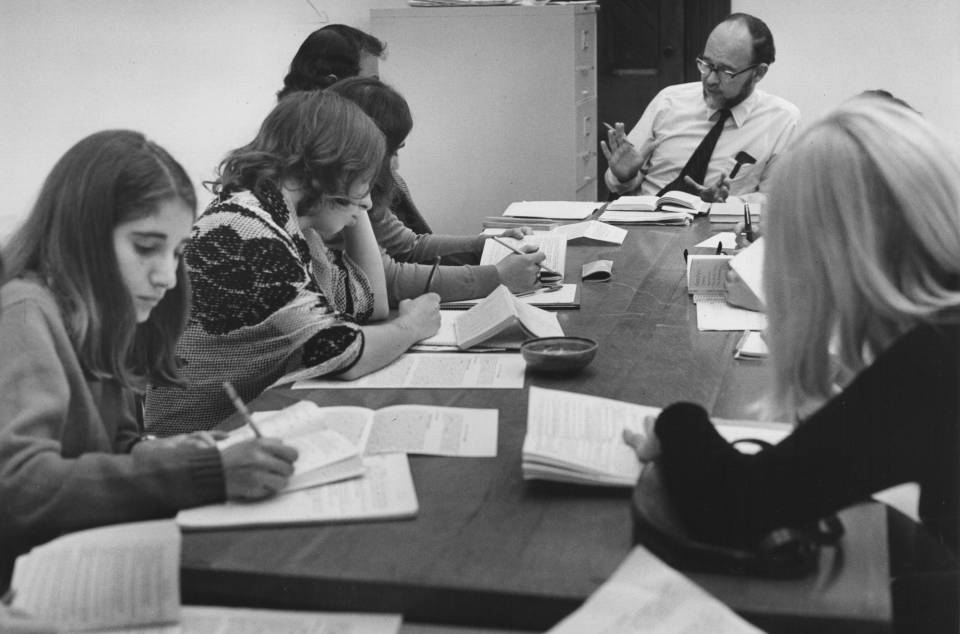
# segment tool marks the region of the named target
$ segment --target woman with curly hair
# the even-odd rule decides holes
[[[383,265],[367,212],[371,204],[370,190],[384,156],[383,134],[356,105],[332,93],[313,91],[292,93],[277,104],[250,143],[226,155],[213,188],[217,196],[195,224],[185,256],[193,288],[192,317],[177,350],[187,387],[150,386],[146,403],[146,426],[158,435],[213,428],[233,410],[220,384],[230,380],[244,399],[252,399],[277,380],[320,376],[354,379],[389,364],[414,343],[435,333],[439,326],[439,297],[432,292],[400,303],[397,317],[387,322],[388,308]],[[327,249],[323,240],[342,235],[343,250]]]

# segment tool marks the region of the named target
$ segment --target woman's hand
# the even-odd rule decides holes
[[[654,429],[656,420],[655,416],[646,416],[643,425],[644,430],[642,433],[633,431],[629,429],[623,429],[623,438],[626,443],[634,449],[639,459],[643,462],[648,462],[657,459],[661,453],[661,447],[657,436]]]
[[[184,448],[211,448],[216,446],[216,442],[227,437],[226,432],[214,430],[212,431],[201,431],[160,438],[147,438],[133,446],[131,453],[135,454],[144,451],[178,451]]]
[[[398,315],[396,319],[397,324],[406,329],[414,332],[418,341],[436,334],[440,326],[440,315],[439,308],[440,298],[437,293],[430,292],[415,298],[402,300],[398,306]]]
[[[241,442],[222,449],[221,453],[226,489],[227,500],[245,501],[260,499],[274,495],[285,487],[294,468],[293,464],[298,456],[297,450],[275,438],[258,438]]]
[[[537,288],[538,284],[539,263],[545,260],[546,255],[531,244],[521,247],[526,252],[522,255],[511,253],[495,265],[497,269],[500,281],[504,285],[515,294],[529,291]]]

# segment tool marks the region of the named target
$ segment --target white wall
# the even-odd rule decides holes
[[[364,29],[369,27],[369,9],[407,6],[403,0],[61,0],[0,0],[0,191],[4,192],[0,213],[0,240],[9,233],[31,206],[45,175],[66,149],[87,134],[106,128],[140,129],[171,152],[187,168],[196,186],[213,175],[213,169],[226,151],[247,142],[273,104],[292,56],[306,35],[329,22],[349,23]],[[197,192],[202,205],[210,194]]]
[[[293,54],[306,34],[328,22],[342,22],[368,29],[370,8],[403,8],[407,0],[0,0],[0,192],[0,238],[6,235],[31,204],[43,178],[60,155],[83,135],[109,127],[139,128],[166,147],[184,164],[197,184],[212,175],[212,169],[226,151],[248,140],[271,105]],[[943,129],[960,149],[960,3],[956,0],[732,0],[733,10],[753,13],[767,20],[775,34],[780,58],[764,81],[765,88],[796,103],[809,121],[842,100],[866,88],[884,87],[907,100]]]
[[[866,89],[882,88],[905,100],[943,130],[954,147],[960,150],[960,0],[836,0],[731,0],[732,10],[746,12],[762,18],[773,32],[777,49],[777,60],[761,85],[766,90],[790,100],[800,108],[805,122],[814,120],[842,101]]]

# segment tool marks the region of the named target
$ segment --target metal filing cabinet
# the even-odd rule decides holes
[[[409,184],[417,204],[437,232],[460,233],[476,231],[483,216],[498,215],[514,200],[597,200],[596,5],[549,5],[383,9],[371,9],[371,33],[387,42],[387,58],[380,63],[380,76],[405,96],[414,116],[414,129],[400,155],[400,171]]]

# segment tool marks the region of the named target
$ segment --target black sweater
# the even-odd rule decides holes
[[[753,455],[742,455],[717,434],[705,411],[697,405],[679,402],[663,410],[654,427],[662,446],[661,464],[665,485],[692,534],[703,540],[726,544],[747,545],[774,528],[799,525],[834,512],[885,488],[907,482],[918,482],[921,489],[919,511],[922,522],[952,550],[957,551],[960,432],[960,323],[921,326],[900,338],[842,392],[828,402],[778,445]]]

